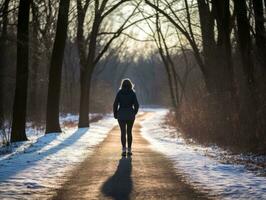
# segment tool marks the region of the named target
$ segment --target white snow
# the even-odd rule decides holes
[[[65,129],[63,133],[59,134],[53,133],[47,135],[33,134],[29,134],[30,141],[18,143],[14,151],[6,155],[0,155],[0,199],[46,199],[54,194],[55,190],[61,186],[70,174],[69,171],[80,163],[89,155],[93,152],[94,147],[102,141],[106,137],[108,132],[116,125],[116,121],[111,116],[107,116],[97,122],[91,124],[90,128],[80,128],[82,129],[73,128]],[[69,120],[77,120],[72,116],[68,116]]]
[[[43,130],[27,129],[27,134],[30,140],[26,142],[16,144],[16,147],[12,147],[12,151],[5,155],[0,155],[0,199],[46,199],[52,196],[55,192],[69,177],[71,170],[80,163],[88,156],[92,154],[94,147],[102,141],[107,135],[107,133],[118,123],[110,116],[106,116],[97,122],[91,124],[90,129],[82,129],[70,128],[64,129],[64,133],[44,135]],[[173,161],[177,173],[185,179],[190,184],[202,191],[213,197],[220,199],[266,199],[266,177],[249,170],[243,165],[220,162],[217,158],[222,149],[209,147],[205,147],[195,144],[187,143],[178,132],[174,128],[164,125],[164,118],[168,110],[164,109],[144,109],[142,110],[154,113],[148,118],[141,122],[142,128],[142,134],[151,144],[152,148],[164,154]],[[61,123],[78,120],[76,116],[67,115],[61,118]]]
[[[141,123],[142,127],[142,134],[151,144],[151,148],[152,148],[164,154],[174,162],[174,165],[178,174],[184,177],[187,182],[200,190],[206,193],[211,197],[215,197],[219,199],[266,199],[266,176],[260,176],[256,173],[249,170],[243,165],[239,164],[224,164],[214,157],[218,155],[216,151],[210,147],[203,147],[199,145],[188,143],[183,139],[180,133],[179,134],[175,128],[164,125],[163,126],[164,118],[168,111],[165,109],[154,109],[149,111],[155,113],[149,117],[151,118],[146,119]],[[212,154],[212,156],[208,156],[208,154]]]

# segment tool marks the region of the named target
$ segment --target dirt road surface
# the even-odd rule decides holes
[[[117,200],[140,199],[146,200],[159,199],[207,199],[204,196],[183,181],[181,177],[177,175],[172,163],[165,157],[161,154],[152,150],[149,143],[141,136],[140,132],[141,126],[139,122],[152,113],[144,113],[137,118],[133,130],[133,156],[129,157],[121,157],[120,135],[120,131],[118,126],[112,129],[104,141],[96,148],[95,152],[84,161],[73,173],[70,179],[57,192],[53,199],[58,200],[65,200],[84,199],[88,200],[101,199],[112,199]]]

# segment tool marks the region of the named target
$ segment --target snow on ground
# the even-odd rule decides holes
[[[90,129],[82,129],[70,128],[64,129],[64,133],[44,135],[43,129],[37,130],[29,127],[27,130],[29,141],[20,143],[16,143],[8,154],[0,155],[0,199],[46,199],[54,194],[55,190],[60,187],[70,174],[69,171],[82,162],[84,158],[92,153],[94,147],[102,141],[113,126],[116,125],[116,121],[110,116],[106,116],[98,122],[92,123]],[[266,199],[266,177],[248,169],[245,165],[221,162],[217,159],[221,154],[222,150],[216,147],[203,147],[195,144],[187,143],[182,137],[174,128],[163,125],[165,116],[168,111],[165,109],[145,109],[142,111],[156,112],[150,118],[146,119],[142,122],[142,134],[152,145],[151,147],[167,155],[174,163],[178,173],[189,183],[200,190],[207,193],[211,196],[226,199]],[[77,121],[77,116],[68,115],[61,117],[61,123],[66,123],[70,121]],[[239,159],[245,159],[242,155],[238,155]],[[265,161],[266,157],[260,157],[260,160]],[[259,157],[255,157],[255,160]]]
[[[27,136],[31,143],[41,136],[44,132],[45,131],[45,127],[40,125],[40,124],[37,125],[32,122],[27,122],[26,125],[26,132]],[[69,123],[74,124],[78,124],[79,115],[77,115],[68,113],[66,114],[60,114],[60,118],[59,118],[62,129],[63,132],[64,130],[65,125]],[[8,150],[8,148],[1,148],[2,147],[4,142],[6,142],[7,138],[10,138],[11,126],[11,122],[6,121],[4,127],[5,125],[5,131],[0,133],[0,155],[1,154],[6,153],[4,152]],[[103,114],[97,113],[90,113],[89,118],[90,116],[90,120],[94,118],[97,118],[103,116]],[[25,146],[24,142],[23,144],[23,148]]]
[[[244,165],[238,164],[220,162],[214,155],[218,155],[217,148],[205,147],[195,144],[187,143],[178,132],[174,128],[163,125],[164,121],[164,118],[168,111],[165,109],[150,109],[149,111],[155,114],[141,122],[142,128],[142,134],[151,144],[152,148],[164,154],[173,161],[178,174],[184,177],[187,182],[202,191],[213,197],[224,199],[266,199],[266,177],[258,174],[253,171],[248,170]],[[213,156],[207,156],[211,154]]]
[[[55,190],[60,187],[70,174],[70,170],[84,160],[89,155],[93,152],[94,147],[102,141],[114,125],[116,125],[116,121],[110,116],[106,116],[97,122],[91,123],[90,128],[71,128],[65,129],[63,133],[59,134],[53,133],[46,135],[42,133],[30,133],[34,130],[29,131],[29,141],[21,143],[17,143],[17,147],[13,148],[12,152],[0,156],[0,199],[46,199],[54,194]],[[68,116],[68,119],[62,119],[62,121],[75,120],[75,116]]]

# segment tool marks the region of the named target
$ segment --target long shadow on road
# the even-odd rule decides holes
[[[62,142],[40,153],[38,151],[44,147],[45,146],[38,146],[40,147],[34,149],[34,151],[27,151],[24,153],[29,155],[28,156],[29,160],[24,160],[18,159],[4,165],[8,165],[12,164],[13,166],[11,170],[10,169],[6,171],[0,167],[0,181],[4,181],[13,176],[17,173],[26,169],[32,166],[38,162],[39,161],[53,154],[55,154],[61,150],[69,146],[70,146],[74,143],[86,133],[90,129],[86,128],[80,128],[77,130],[71,135]],[[49,143],[56,138],[55,137],[51,137],[52,139],[47,143]],[[30,164],[26,163],[30,162]],[[20,165],[18,166],[15,165]]]
[[[119,161],[119,163],[115,172],[112,176],[108,178],[106,182],[102,185],[101,190],[101,191],[105,196],[110,197],[115,200],[128,200],[130,196],[133,187],[133,183],[131,175],[132,169],[132,159],[131,157],[125,158],[127,157],[122,157]]]

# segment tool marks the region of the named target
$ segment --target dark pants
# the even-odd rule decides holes
[[[121,132],[121,139],[122,147],[125,148],[126,146],[126,136],[127,134],[127,138],[128,148],[131,148],[132,142],[132,129],[134,122],[134,120],[118,120]]]

